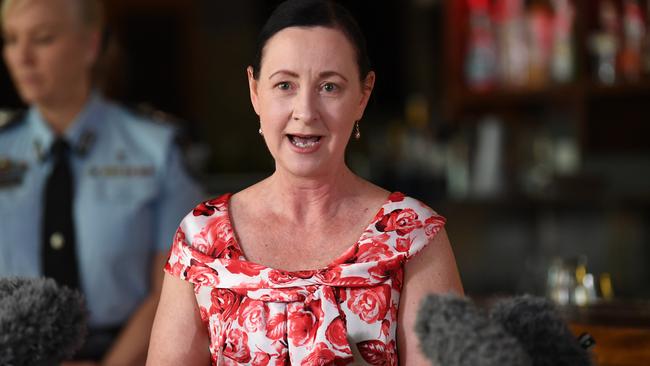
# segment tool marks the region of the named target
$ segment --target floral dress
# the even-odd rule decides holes
[[[202,203],[185,217],[176,233],[165,271],[193,284],[200,313],[210,338],[210,351],[213,365],[397,365],[396,334],[398,307],[402,284],[404,263],[429,243],[444,225],[445,219],[420,202],[399,193],[392,193],[355,244],[322,270],[284,271],[247,261],[235,237],[228,209],[230,193]]]

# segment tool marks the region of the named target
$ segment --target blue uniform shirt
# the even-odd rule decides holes
[[[76,234],[76,248],[81,284],[90,312],[90,327],[107,327],[122,325],[148,294],[150,284],[151,262],[154,254],[167,251],[179,221],[203,197],[199,188],[190,178],[184,168],[179,150],[174,143],[174,128],[137,116],[94,93],[64,136],[72,146],[71,164],[75,182],[73,211]],[[41,276],[41,249],[42,199],[44,186],[53,164],[49,152],[55,136],[36,108],[32,107],[17,124],[0,130],[0,276]]]

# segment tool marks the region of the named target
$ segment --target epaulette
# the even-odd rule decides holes
[[[155,108],[151,105],[147,103],[142,103],[137,105],[133,108],[131,108],[135,114],[145,117],[150,120],[161,124],[168,125],[176,126],[183,125],[183,121],[179,118],[171,114],[161,110]]]
[[[6,131],[13,127],[19,125],[24,119],[23,117],[26,111],[22,110],[12,110],[0,109],[0,132]]]

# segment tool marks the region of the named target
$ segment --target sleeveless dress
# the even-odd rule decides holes
[[[193,284],[200,314],[209,334],[212,365],[397,365],[396,334],[398,308],[402,284],[404,263],[428,244],[444,225],[445,219],[424,204],[400,193],[392,193],[355,244],[326,267],[318,270],[284,271],[247,261],[236,239],[229,213],[229,193],[202,203],[184,218],[176,232],[165,271]]]

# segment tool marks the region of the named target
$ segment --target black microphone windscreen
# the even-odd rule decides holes
[[[85,337],[87,316],[82,296],[77,292],[65,287],[59,287],[54,280],[42,278],[0,278],[0,365],[38,365],[55,364],[73,355],[82,345]]]
[[[505,331],[500,324],[493,322],[485,312],[475,306],[470,300],[453,295],[428,295],[420,306],[416,321],[416,331],[420,340],[420,347],[423,353],[431,360],[434,366],[527,366],[532,364],[526,352],[515,338]]]
[[[527,295],[518,297],[503,299],[495,302],[491,308],[490,317],[499,323],[511,334],[516,337],[531,357],[534,366],[589,366],[591,362],[589,353],[581,347],[579,343],[557,311],[552,303],[547,299]]]

